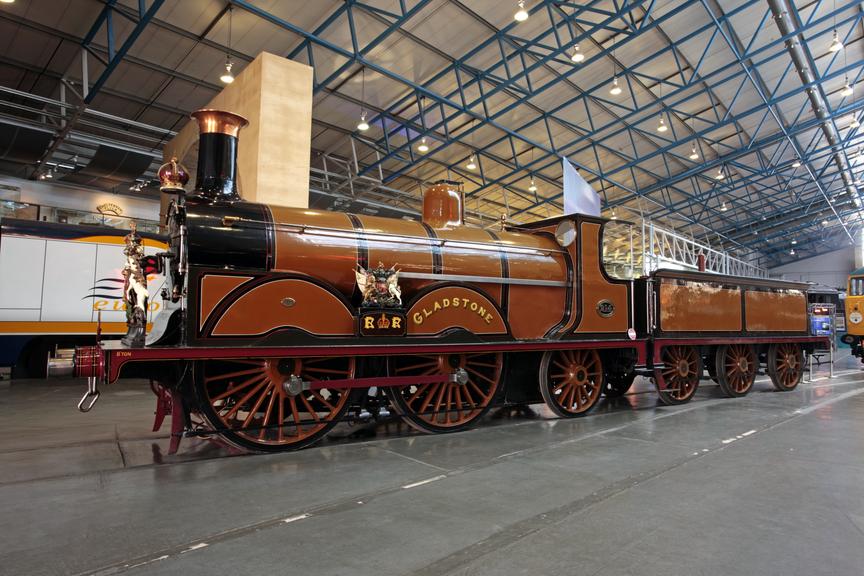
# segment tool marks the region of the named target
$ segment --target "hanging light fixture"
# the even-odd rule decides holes
[[[800,160],[796,158],[796,160],[792,163],[792,167],[795,168],[797,168],[801,166],[801,164]]]
[[[848,80],[848,76],[847,76],[843,87],[840,92],[841,96],[847,97],[852,96],[854,92],[854,88],[850,84]]]
[[[691,150],[689,157],[692,160],[698,160],[700,156],[699,155],[696,146],[695,141],[692,145]]]
[[[718,180],[723,180],[725,177],[722,166],[719,166],[718,169],[716,176],[715,174],[715,179]]]
[[[356,127],[358,131],[365,132],[370,128],[369,124],[367,123],[366,112],[365,110],[361,110],[360,120]]]
[[[45,175],[45,178],[48,179],[52,179],[54,176],[54,169],[52,168],[51,167]]]
[[[365,103],[365,66],[361,71],[361,107],[360,120],[356,127],[358,131],[364,132],[368,130],[370,126],[367,121],[367,114],[364,108],[362,107]]]
[[[609,92],[612,95],[618,96],[617,95],[621,94],[622,90],[620,86],[619,85],[617,76],[613,77],[613,82]]]
[[[429,148],[425,137],[423,137],[420,143],[417,147],[417,151],[423,153],[424,153],[428,152]]]
[[[821,223],[822,226],[827,226],[829,222],[827,221],[829,220],[822,220]]]
[[[534,179],[532,175],[528,190],[533,193],[537,191],[537,187]]]
[[[659,123],[657,127],[657,131],[661,133],[668,131],[668,127],[665,123],[665,119],[661,114],[659,121]]]
[[[226,84],[231,84],[235,78],[232,72],[233,64],[230,55],[232,39],[233,17],[233,5],[229,4],[228,8],[229,14],[229,24],[228,43],[226,53],[225,71],[223,73],[220,77],[220,81]]]
[[[793,245],[797,245],[797,239],[792,239],[791,244]]]
[[[617,216],[614,207],[611,210],[611,220],[617,220]]]
[[[795,249],[793,248],[792,248],[789,253],[790,256],[792,256],[796,255]]]
[[[723,201],[721,205],[720,210],[721,212],[725,212],[728,211],[728,207],[725,201]]]
[[[833,32],[833,37],[831,43],[829,47],[829,51],[835,53],[841,51],[844,47],[842,43],[839,38],[836,28]]]
[[[477,168],[477,166],[475,160],[475,155],[472,153],[470,156],[468,161],[465,167],[469,170],[473,170]]]
[[[524,0],[519,0],[517,4],[518,5],[518,9],[515,13],[513,17],[518,22],[522,22],[526,21],[529,17],[529,13],[525,10],[525,4]]]
[[[576,44],[573,49],[573,53],[571,56],[571,61],[575,63],[581,63],[585,58],[584,54],[581,52],[578,44]]]

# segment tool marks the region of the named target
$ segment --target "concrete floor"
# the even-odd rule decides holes
[[[167,435],[151,432],[153,397],[144,383],[130,382],[107,389],[91,414],[79,414],[73,406],[84,389],[77,383],[20,382],[0,389],[0,575],[112,574],[153,575],[241,574],[360,575],[635,574],[641,575],[864,575],[864,369],[848,356],[837,361],[837,378],[828,380],[826,366],[793,393],[776,393],[763,376],[747,398],[727,400],[707,381],[689,405],[660,407],[646,380],[621,401],[602,401],[591,417],[558,421],[538,406],[539,417],[494,419],[467,433],[424,437],[393,425],[370,439],[337,439],[295,454],[239,456],[204,440],[185,441],[180,455],[167,457]]]

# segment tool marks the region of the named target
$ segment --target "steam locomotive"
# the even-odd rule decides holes
[[[266,205],[243,201],[237,193],[236,166],[238,135],[246,120],[229,112],[204,109],[193,114],[201,129],[195,191],[172,202],[167,219],[169,249],[158,257],[168,285],[163,294],[165,307],[142,348],[109,341],[75,351],[75,374],[88,377],[89,388],[79,407],[88,410],[98,396],[98,386],[136,372],[156,380],[160,417],[171,411],[174,449],[183,431],[202,430],[252,452],[298,449],[318,440],[343,418],[396,413],[418,430],[435,433],[460,430],[476,422],[493,404],[543,401],[560,417],[583,416],[602,396],[624,395],[638,373],[652,376],[662,403],[679,405],[692,399],[705,369],[728,397],[748,394],[763,364],[776,388],[790,391],[801,381],[805,354],[822,340],[808,334],[806,285],[664,269],[637,280],[612,279],[603,267],[601,247],[606,219],[574,214],[492,231],[465,226],[462,194],[453,182],[439,182],[425,190],[422,222]],[[183,171],[174,164],[160,172],[164,189],[178,189]]]

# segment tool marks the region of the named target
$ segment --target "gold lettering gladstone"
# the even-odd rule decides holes
[[[494,317],[491,311],[487,311],[484,307],[477,302],[471,299],[463,297],[454,297],[452,298],[444,298],[434,301],[430,307],[423,307],[422,312],[415,312],[412,318],[414,325],[418,326],[422,325],[425,320],[443,309],[453,308],[462,310],[466,313],[474,313],[480,316],[487,324],[491,324]]]

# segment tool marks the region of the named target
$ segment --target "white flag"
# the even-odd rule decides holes
[[[579,213],[594,216],[600,216],[600,197],[590,185],[585,181],[574,167],[566,158],[562,158],[563,174],[564,215]]]

